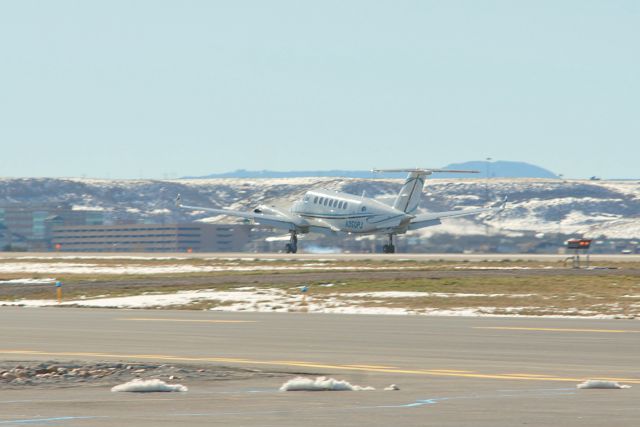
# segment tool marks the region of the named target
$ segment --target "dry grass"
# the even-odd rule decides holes
[[[0,280],[23,278],[46,278],[55,277],[64,282],[64,299],[103,296],[114,297],[204,289],[230,290],[242,286],[276,287],[297,294],[298,290],[291,283],[254,285],[251,278],[239,283],[237,276],[268,275],[282,277],[291,274],[348,271],[354,267],[367,269],[367,278],[340,280],[331,287],[318,286],[323,282],[304,281],[312,285],[308,297],[322,299],[332,297],[347,302],[352,298],[348,294],[358,292],[401,291],[414,291],[454,294],[482,294],[478,296],[448,297],[389,298],[382,301],[378,298],[354,298],[369,306],[400,307],[416,310],[494,307],[496,313],[512,314],[512,307],[519,307],[519,314],[576,314],[596,313],[629,316],[640,316],[640,277],[629,269],[640,267],[634,263],[613,263],[609,265],[621,269],[600,274],[596,270],[586,275],[575,275],[568,269],[562,269],[562,262],[514,261],[475,262],[368,260],[347,261],[267,260],[172,259],[168,260],[109,259],[97,259],[31,260],[0,260],[2,264],[13,262],[45,262],[54,265],[59,262],[119,267],[136,265],[147,266],[185,265],[229,267],[229,271],[197,273],[177,273],[157,275],[99,274],[60,274],[0,273]],[[375,269],[386,268],[399,271],[409,268],[421,271],[462,271],[475,268],[496,269],[495,275],[489,270],[477,275],[463,275],[447,278],[380,279],[375,277]],[[15,295],[5,299],[55,299],[54,286],[31,286],[24,293],[19,285],[2,285],[6,287],[15,286]],[[292,270],[260,271],[232,271],[233,266],[249,267],[253,266],[296,267]],[[544,269],[553,268],[544,275],[519,274],[515,269],[511,275],[501,274],[504,268]],[[179,308],[202,310],[220,306],[220,301],[199,301]],[[170,281],[159,288],[153,284],[156,278]],[[214,285],[205,279],[227,277]],[[189,278],[199,278],[198,284],[189,284]],[[180,284],[173,285],[171,279],[180,279]],[[533,294],[526,297],[513,297],[517,294]],[[114,282],[119,282],[118,287],[109,287]],[[310,270],[309,266],[320,268]]]
[[[606,314],[628,316],[640,316],[640,280],[638,276],[553,276],[531,277],[467,277],[452,279],[425,279],[387,282],[381,281],[373,281],[345,283],[330,288],[320,287],[312,287],[311,295],[320,297],[338,293],[340,301],[361,300],[368,306],[400,307],[416,311],[431,309],[445,310],[467,308],[490,307],[494,313],[513,314],[513,308],[517,307],[516,313],[537,315],[544,314]],[[449,296],[433,296],[402,298],[356,297],[349,296],[350,293],[363,292],[382,292],[399,291],[445,293]],[[473,296],[456,296],[456,294],[477,294]]]

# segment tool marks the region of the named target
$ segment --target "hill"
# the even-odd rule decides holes
[[[501,161],[492,162],[480,161],[470,161],[472,162],[459,163],[447,165],[442,169],[452,169],[477,170],[481,173],[477,175],[459,174],[438,174],[433,178],[485,178],[488,172],[489,176],[495,178],[558,178],[555,174],[541,167],[523,162]],[[235,171],[196,177],[185,177],[188,179],[246,178],[290,178],[313,177],[336,177],[369,179],[374,178],[393,178],[401,175],[395,174],[375,174],[368,170],[341,170],[309,171],[273,171],[269,170],[253,171],[241,169]],[[408,167],[433,167],[433,165],[404,165]]]
[[[482,206],[504,195],[509,197],[509,208],[497,216],[448,221],[440,227],[428,229],[430,233],[445,232],[462,235],[482,234],[482,227],[489,226],[497,233],[506,236],[516,233],[574,233],[594,237],[602,236],[614,238],[640,238],[640,184],[636,181],[607,181],[536,179],[497,179],[485,180],[440,179],[428,181],[422,196],[421,209],[435,211]],[[102,209],[108,222],[142,221],[154,223],[198,220],[207,217],[206,213],[177,210],[174,205],[174,199],[179,192],[186,204],[203,206],[250,209],[259,204],[269,204],[300,197],[305,191],[317,187],[340,190],[359,195],[364,191],[369,197],[394,198],[400,188],[402,179],[354,179],[330,178],[152,180],[36,179],[0,179],[0,207],[7,204],[66,203],[77,209]]]

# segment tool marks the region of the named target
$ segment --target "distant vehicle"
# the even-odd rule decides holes
[[[628,249],[623,249],[625,250],[621,250],[621,254],[632,254],[633,252],[632,250]]]
[[[260,224],[288,230],[290,236],[285,248],[287,253],[297,253],[297,234],[316,232],[328,234],[346,233],[351,234],[384,234],[388,236],[388,242],[383,247],[383,253],[395,253],[395,248],[393,240],[394,235],[403,234],[408,231],[441,224],[443,218],[459,217],[488,212],[500,212],[506,206],[506,199],[492,206],[480,208],[421,214],[416,213],[426,177],[434,173],[479,173],[477,171],[427,169],[406,169],[372,170],[376,172],[408,172],[408,175],[392,206],[383,203],[374,199],[342,192],[320,189],[306,192],[301,200],[294,202],[288,211],[266,206],[259,206],[252,212],[247,212],[183,205],[179,194],[176,200],[176,205],[181,208],[211,212],[218,215],[234,216],[253,220]]]

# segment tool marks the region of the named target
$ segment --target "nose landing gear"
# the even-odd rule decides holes
[[[383,253],[395,253],[395,247],[393,244],[393,234],[389,234],[389,242],[383,246]]]
[[[297,253],[297,235],[296,231],[291,230],[293,231],[290,231],[290,239],[289,243],[286,244],[285,249],[286,253]]]

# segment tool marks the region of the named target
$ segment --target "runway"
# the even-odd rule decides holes
[[[278,253],[223,252],[207,253],[156,253],[142,252],[138,253],[128,252],[101,253],[45,252],[0,252],[0,260],[39,258],[48,259],[67,259],[71,258],[98,259],[132,258],[137,259],[202,259],[221,260],[236,259],[259,260],[300,260],[305,261],[324,260],[347,261],[415,261],[419,262],[438,261],[465,261],[472,262],[495,261],[519,261],[562,262],[573,254],[498,254],[494,253],[486,254],[461,254],[439,253],[435,254],[419,253],[397,253],[393,254],[371,253],[298,253],[294,254]],[[590,259],[594,262],[640,262],[640,254],[591,254]],[[580,255],[584,260],[584,254]]]
[[[187,394],[125,396],[94,387],[48,390],[36,389],[4,390],[0,392],[0,425],[21,425],[38,418],[60,418],[55,425],[85,426],[92,425],[330,425],[467,425],[510,426],[518,424],[551,425],[633,425],[640,416],[637,400],[640,395],[640,322],[565,319],[326,315],[298,313],[223,313],[188,311],[65,309],[25,309],[2,307],[0,311],[0,360],[114,360],[177,363],[202,363],[258,369],[268,371],[326,375],[378,389],[370,392],[277,392],[283,378],[192,383]],[[588,378],[610,379],[635,386],[627,390],[576,390],[576,384]],[[391,382],[400,385],[400,392],[380,391]]]

